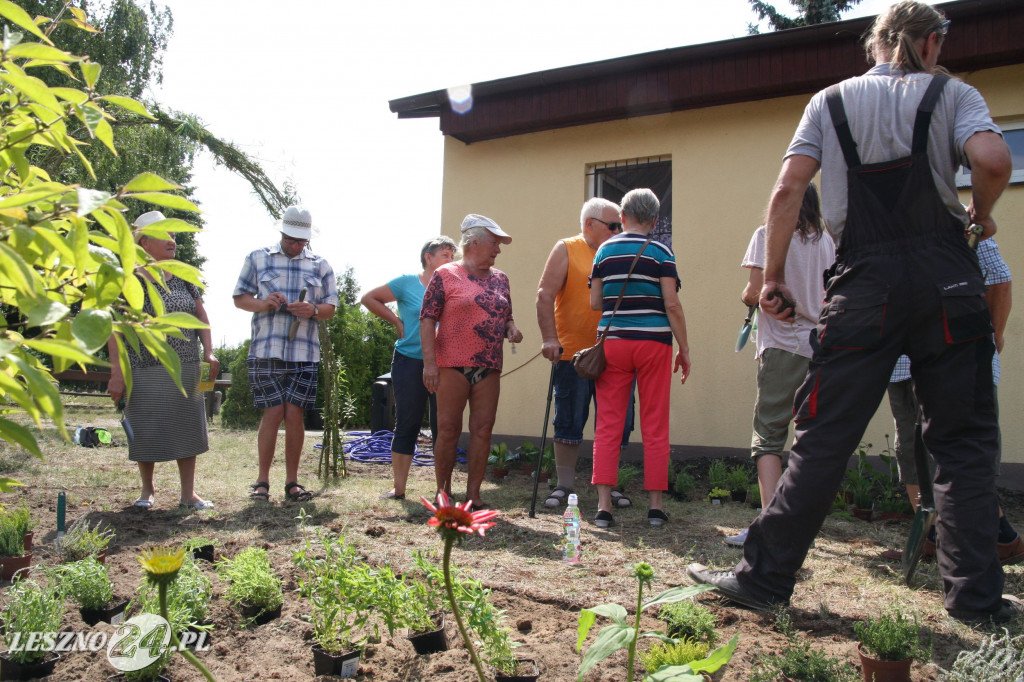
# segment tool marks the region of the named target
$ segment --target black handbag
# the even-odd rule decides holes
[[[650,234],[632,261],[632,262],[608,322],[595,345],[576,352],[573,357],[573,366],[578,375],[582,378],[590,380],[596,380],[606,367],[606,359],[603,345],[612,321],[620,305],[630,277],[643,252],[654,236]]]

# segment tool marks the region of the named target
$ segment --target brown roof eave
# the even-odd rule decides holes
[[[865,71],[868,63],[856,43],[874,18],[864,18],[652,52],[474,84],[474,110],[465,116],[452,113],[444,90],[392,100],[389,107],[401,118],[439,116],[442,132],[466,143],[538,131],[660,113],[815,92],[831,83]],[[955,73],[1024,62],[1024,3],[1019,0],[961,0],[939,6],[953,21],[955,34],[943,54],[942,64]]]

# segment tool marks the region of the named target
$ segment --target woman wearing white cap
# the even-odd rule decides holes
[[[420,331],[424,365],[423,378],[427,390],[437,395],[438,431],[434,451],[437,489],[451,495],[451,477],[466,404],[470,405],[467,497],[474,511],[487,507],[480,498],[480,487],[485,473],[491,433],[495,419],[500,387],[499,381],[503,360],[503,340],[519,343],[523,337],[513,320],[508,277],[493,266],[501,244],[510,244],[511,238],[492,219],[471,213],[462,222],[461,260],[437,267],[427,287],[420,315]]]
[[[179,357],[182,383],[188,394],[183,396],[165,367],[141,343],[137,353],[126,343],[133,382],[132,393],[125,406],[125,417],[133,432],[129,440],[129,459],[138,464],[142,485],[141,493],[134,506],[141,509],[151,508],[155,502],[154,475],[155,462],[177,461],[181,487],[180,506],[192,510],[211,509],[214,504],[202,498],[194,492],[196,456],[208,450],[204,395],[198,389],[200,374],[200,357],[197,342],[201,340],[204,350],[203,361],[211,363],[211,378],[219,374],[219,361],[214,357],[211,330],[182,329],[185,339],[168,336],[166,340]],[[135,277],[153,282],[166,312],[187,312],[208,325],[209,320],[196,286],[163,271],[163,282],[158,282],[146,269],[139,269]],[[166,218],[158,211],[151,211],[140,216],[135,222],[137,243],[156,261],[174,259],[176,246],[174,240],[142,234],[141,229]],[[125,383],[120,363],[116,362],[118,352],[116,339],[112,335],[107,345],[112,361],[108,391],[116,404],[125,396]],[[149,287],[143,286],[146,292],[145,311],[154,315],[153,303],[149,300]]]

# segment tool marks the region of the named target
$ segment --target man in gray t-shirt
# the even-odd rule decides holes
[[[788,467],[769,506],[749,528],[743,559],[733,571],[713,571],[694,563],[687,571],[695,581],[713,585],[731,600],[756,609],[788,603],[795,586],[795,576],[834,499],[849,460],[886,391],[892,367],[901,353],[910,356],[915,389],[925,416],[924,439],[937,464],[934,489],[938,518],[938,560],[947,612],[957,620],[1006,622],[1024,611],[1024,604],[1001,594],[1004,578],[995,550],[998,513],[995,485],[998,433],[991,365],[994,343],[978,261],[963,232],[970,222],[983,226],[983,239],[996,232],[991,209],[1007,184],[1012,167],[1008,150],[976,90],[943,74],[936,64],[950,24],[938,10],[920,2],[903,1],[877,17],[867,42],[876,63],[890,65],[817,93],[806,109],[771,198],[767,217],[767,253],[760,310],[780,320],[793,319],[795,305],[784,267],[799,206],[808,183],[821,167],[824,214],[838,241],[837,261],[826,274],[826,304],[812,338],[812,360],[794,403],[796,434]],[[962,161],[972,166],[972,202],[965,215],[954,194],[954,166]]]

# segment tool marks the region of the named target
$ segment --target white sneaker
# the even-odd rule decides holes
[[[724,540],[725,544],[730,546],[742,548],[747,538],[748,529],[744,529],[738,535],[727,537]]]

